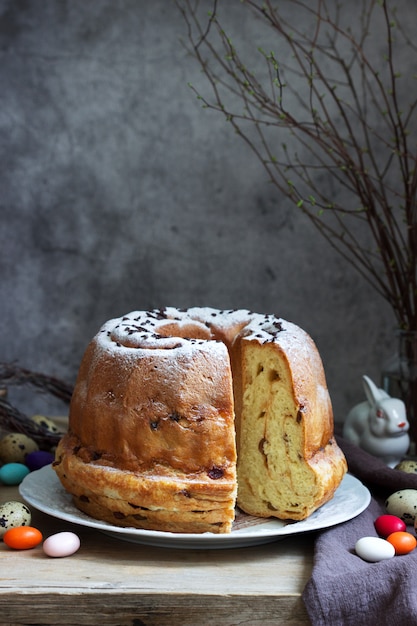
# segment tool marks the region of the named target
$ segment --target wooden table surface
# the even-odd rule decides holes
[[[32,513],[32,525],[41,531],[44,538],[63,530],[72,530],[81,538],[81,547],[77,553],[67,558],[50,558],[45,555],[41,545],[31,550],[16,551],[9,548],[0,540],[0,626],[82,625],[179,626],[294,626],[310,624],[301,595],[312,570],[314,535],[308,534],[284,538],[275,542],[252,547],[212,550],[158,548],[116,539],[97,530],[72,524],[49,516],[29,506]],[[18,487],[0,485],[0,504],[12,500],[22,501]],[[53,418],[62,430],[66,430],[67,418]]]
[[[279,625],[292,626],[310,623],[300,596],[312,570],[313,535],[299,535],[256,547],[210,550],[166,549],[136,544],[114,538],[94,529],[73,525],[48,516],[31,508],[33,525],[42,531],[44,538],[62,530],[74,530],[82,540],[80,550],[69,558],[49,558],[44,554],[41,546],[25,551],[12,550],[0,541],[0,625],[79,625],[184,626]],[[0,503],[12,500],[21,500],[17,487],[0,486]]]

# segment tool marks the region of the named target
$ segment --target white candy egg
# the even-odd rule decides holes
[[[43,550],[45,554],[51,557],[65,557],[73,554],[80,548],[80,539],[74,532],[65,531],[49,536],[43,543]]]
[[[0,442],[0,458],[3,463],[24,463],[26,455],[39,449],[37,443],[32,439],[26,435],[21,433],[10,433],[2,438]]]
[[[2,537],[9,529],[22,526],[30,526],[31,520],[31,513],[28,507],[21,502],[15,501],[9,501],[0,505],[0,537]]]
[[[417,515],[417,490],[413,489],[404,489],[393,493],[389,496],[385,502],[385,506],[388,513],[399,517],[407,524],[413,525]]]
[[[372,536],[363,537],[356,542],[355,549],[356,554],[364,560],[370,562],[377,562],[395,557],[395,549],[393,545],[384,539]]]

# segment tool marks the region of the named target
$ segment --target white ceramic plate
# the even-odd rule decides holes
[[[349,474],[345,476],[333,499],[324,505],[305,520],[297,522],[286,522],[270,518],[264,519],[246,515],[238,510],[231,534],[183,534],[118,527],[92,518],[78,510],[74,505],[71,497],[63,488],[51,466],[49,465],[26,476],[19,488],[20,493],[27,503],[37,509],[54,517],[74,523],[96,529],[123,540],[160,547],[180,548],[219,549],[251,546],[271,542],[289,535],[324,529],[356,517],[368,506],[371,497],[367,488],[357,479]]]

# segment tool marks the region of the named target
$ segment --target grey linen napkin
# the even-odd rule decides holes
[[[370,489],[372,496],[371,502],[366,510],[354,519],[319,533],[316,538],[312,574],[303,592],[303,598],[312,626],[385,626],[417,626],[417,549],[410,554],[375,563],[367,563],[355,554],[354,547],[357,540],[364,536],[377,536],[374,526],[375,519],[386,512],[383,499],[395,491],[406,488],[417,489],[417,475],[394,470],[341,437],[336,437],[346,456],[350,472],[363,482]],[[409,526],[408,530],[414,534],[414,529]]]

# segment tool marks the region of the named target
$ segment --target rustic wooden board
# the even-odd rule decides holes
[[[81,548],[75,555],[62,559],[52,559],[45,556],[41,547],[26,551],[13,551],[0,542],[0,624],[18,626],[25,624],[82,625],[180,626],[200,626],[249,624],[253,626],[310,624],[300,596],[312,569],[313,537],[305,535],[290,537],[272,543],[254,547],[223,550],[190,550],[158,548],[125,542],[89,528],[71,525],[33,510],[33,524],[46,536],[62,530],[74,530],[81,537]],[[17,488],[1,486],[0,501],[20,499]]]

